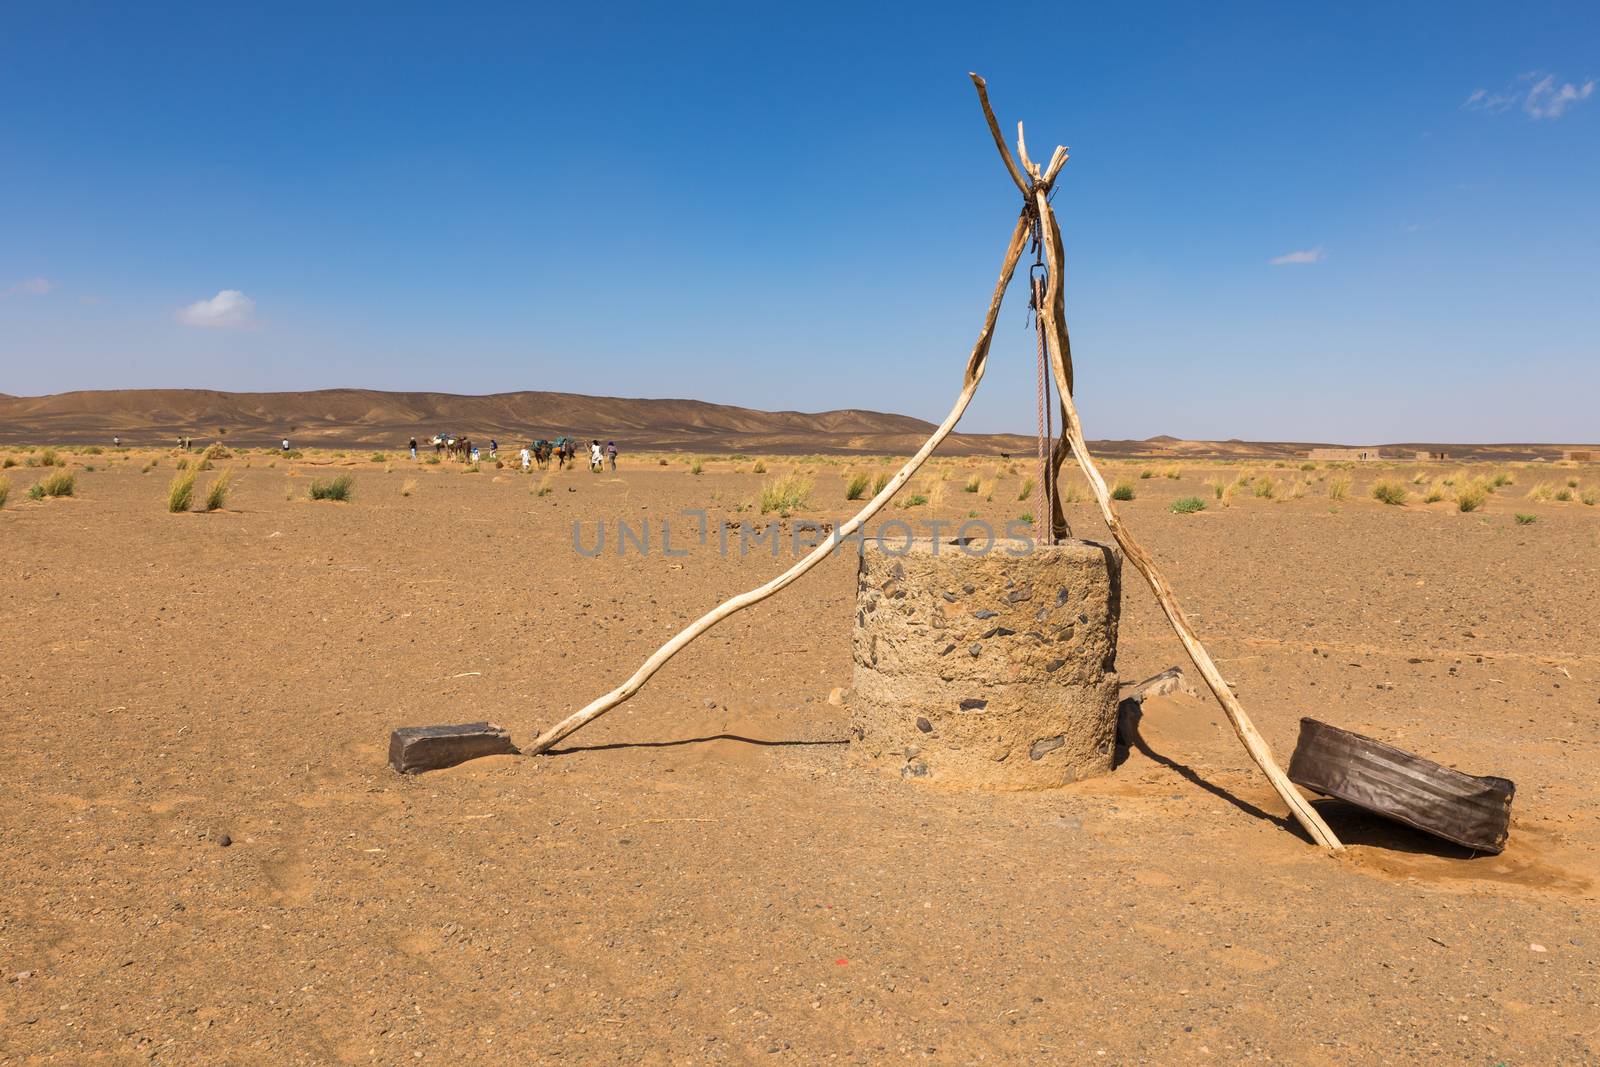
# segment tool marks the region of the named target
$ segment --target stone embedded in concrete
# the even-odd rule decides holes
[[[389,763],[398,773],[414,773],[453,766],[471,759],[498,754],[514,754],[518,752],[507,730],[493,723],[481,722],[465,724],[398,728],[392,732],[389,751]]]
[[[866,542],[859,569],[852,691],[854,733],[867,756],[898,766],[902,776],[990,789],[1045,789],[1109,771],[1114,753],[1118,689],[1115,654],[1120,605],[1120,553],[1094,542],[1072,541],[1053,546],[1001,540],[981,555],[950,539],[912,541]]]

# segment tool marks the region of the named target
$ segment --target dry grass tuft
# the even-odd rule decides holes
[[[893,476],[888,472],[880,472],[873,481],[872,494],[875,498],[887,486]]]
[[[1022,484],[1017,497],[1018,501],[1027,501],[1031,496],[1035,487],[1035,481],[1031,478],[1027,478]]]
[[[9,480],[0,478],[0,508],[3,508],[8,498],[11,487]]]
[[[1111,489],[1110,495],[1113,500],[1122,501],[1134,500],[1135,492],[1132,482],[1125,479],[1119,479]]]
[[[1487,484],[1478,480],[1474,480],[1462,486],[1458,490],[1455,497],[1459,512],[1472,512],[1484,506],[1490,494],[1490,490]]]
[[[409,497],[418,490],[418,482],[414,479],[407,478],[403,483],[401,487],[401,493],[402,497]]]
[[[203,511],[210,512],[221,510],[225,507],[234,477],[234,471],[230,468],[218,476],[209,486],[205,497]]]
[[[846,488],[846,499],[853,501],[862,499],[866,494],[870,484],[870,478],[864,473],[857,473],[850,478]]]
[[[329,500],[347,502],[353,498],[353,475],[342,474],[328,481],[314,480],[308,488],[308,495],[311,500]]]
[[[1404,484],[1393,480],[1380,480],[1372,487],[1372,494],[1374,498],[1388,505],[1399,506],[1404,505],[1408,499],[1409,493]]]
[[[195,482],[198,474],[194,469],[179,470],[169,485],[167,502],[168,512],[173,513],[187,512],[192,505]]]
[[[1326,485],[1326,493],[1329,499],[1337,501],[1346,499],[1352,483],[1349,475],[1343,474],[1337,474],[1328,478]]]
[[[763,485],[759,500],[761,515],[776,511],[782,516],[803,509],[813,488],[812,480],[797,473],[793,473],[776,479]]]

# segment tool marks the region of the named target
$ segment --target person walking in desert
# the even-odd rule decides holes
[[[615,472],[617,468],[617,462],[618,450],[614,441],[608,441],[605,449],[608,462],[611,471]]]
[[[590,452],[590,467],[592,473],[597,473],[602,471],[604,466],[601,446],[597,439],[593,439],[591,443]]]

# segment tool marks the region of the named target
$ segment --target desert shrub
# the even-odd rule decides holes
[[[976,494],[980,491],[981,485],[981,480],[978,475],[973,475],[964,483],[962,488],[963,492]]]
[[[222,460],[234,458],[234,453],[225,446],[220,443],[213,443],[201,454],[205,460]]]
[[[1118,480],[1111,490],[1110,494],[1112,499],[1120,501],[1130,501],[1136,496],[1133,484],[1126,480]]]
[[[81,454],[95,456],[103,454],[104,450],[101,446],[93,445],[79,450]]]
[[[1214,478],[1212,479],[1207,479],[1203,484],[1212,491],[1215,499],[1220,500],[1223,498],[1224,487],[1223,483]]]
[[[141,469],[141,473],[147,473],[157,466],[157,460],[153,458],[146,462],[146,463]]]
[[[1513,476],[1508,472],[1503,471],[1495,474],[1491,481],[1492,488],[1500,488],[1514,483]]]
[[[1156,477],[1156,473],[1153,469],[1147,468],[1140,471],[1139,478],[1142,480],[1147,480]]]
[[[3,508],[9,496],[11,486],[9,480],[5,479],[0,479],[0,508]]]
[[[1546,483],[1537,483],[1526,495],[1527,499],[1538,501],[1549,501],[1552,497],[1554,492],[1553,487]]]
[[[16,461],[12,456],[8,456],[2,461],[0,461],[0,469],[9,469],[18,465]]]
[[[1555,500],[1561,502],[1569,502],[1574,498],[1574,494],[1570,488],[1564,487],[1557,490],[1554,495]]]
[[[1252,489],[1253,495],[1259,498],[1270,499],[1274,498],[1278,492],[1278,483],[1270,477],[1263,476],[1255,481]]]
[[[1180,467],[1176,465],[1170,465],[1163,468],[1161,472],[1164,477],[1170,480],[1180,480],[1182,472]]]
[[[811,480],[797,473],[793,473],[776,479],[763,485],[760,495],[760,510],[763,515],[775,511],[783,515],[804,508],[813,486]]]
[[[871,481],[865,473],[859,473],[852,476],[846,487],[846,500],[859,500],[864,496]]]
[[[1461,487],[1456,493],[1456,502],[1460,512],[1472,512],[1482,507],[1487,501],[1489,494],[1489,490],[1485,482],[1473,481]]]
[[[1401,482],[1390,480],[1380,480],[1372,487],[1372,497],[1388,505],[1404,505],[1409,495],[1408,490]]]
[[[74,475],[65,471],[59,471],[46,476],[30,489],[30,499],[40,499],[44,497],[69,497],[74,495],[75,483]]]
[[[1582,503],[1588,506],[1595,506],[1597,502],[1600,502],[1600,494],[1593,489],[1584,491],[1580,495],[1580,499]]]
[[[698,456],[691,461],[689,472],[692,475],[702,475],[704,467],[703,462]]]
[[[767,467],[763,461],[759,460],[758,459],[752,468],[753,473],[758,474],[763,474],[767,473]]]
[[[1537,516],[1532,514],[1519,512],[1514,515],[1515,522],[1519,525],[1530,525],[1537,521]]]
[[[534,492],[537,497],[543,497],[549,495],[553,492],[553,473],[547,472],[542,478],[535,488]]]
[[[63,465],[63,462],[54,448],[45,448],[40,454],[38,458],[38,465],[47,467]]]
[[[1326,492],[1329,500],[1342,500],[1346,498],[1351,485],[1351,478],[1344,474],[1338,474],[1328,478],[1326,485]]]
[[[167,503],[168,511],[172,513],[187,512],[191,507],[197,472],[191,469],[180,469],[169,485]]]
[[[1306,472],[1315,471],[1318,465],[1314,462],[1306,462],[1301,464],[1299,469]]]
[[[1577,489],[1580,483],[1577,478],[1569,478],[1566,483],[1568,488]]]
[[[1446,487],[1442,479],[1436,479],[1429,488],[1423,498],[1424,503],[1434,503],[1443,500],[1446,494]]]
[[[233,469],[225,471],[214,480],[208,488],[205,496],[203,510],[207,512],[212,512],[225,508],[234,475]]]
[[[404,497],[409,497],[417,490],[418,484],[415,479],[406,479],[401,486],[401,495]]]
[[[387,462],[387,455],[381,452],[373,452],[369,458],[371,462],[378,463],[382,463]]]
[[[481,472],[480,463],[474,462],[464,466],[462,473],[476,474]]]
[[[436,454],[428,456],[425,461],[428,464],[433,465],[437,465],[441,462],[440,457]]]
[[[922,506],[928,504],[928,498],[920,493],[914,493],[903,499],[900,507],[907,508]]]
[[[314,480],[309,487],[308,492],[309,498],[313,500],[331,500],[347,502],[353,497],[353,476],[344,473],[328,481]]]
[[[299,449],[292,449],[281,452],[281,455],[285,458],[293,460],[302,459],[304,455],[303,451]]]
[[[1029,499],[1034,491],[1035,485],[1034,479],[1030,478],[1024,481],[1021,486],[1017,497],[1018,501],[1025,501]]]
[[[892,476],[887,472],[880,472],[873,481],[873,497],[877,496],[887,486],[890,481]]]
[[[1172,512],[1180,514],[1190,514],[1202,511],[1207,507],[1204,500],[1196,495],[1175,499],[1169,507]]]

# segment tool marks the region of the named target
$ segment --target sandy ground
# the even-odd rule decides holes
[[[173,456],[79,456],[76,497],[26,501],[35,470],[9,469],[12,497],[0,514],[0,835],[0,1063],[995,1062],[1600,1063],[1600,829],[1590,807],[1600,782],[1600,508],[1523,499],[1535,480],[1600,482],[1600,468],[1523,470],[1480,511],[1374,502],[1360,470],[1347,501],[1329,501],[1321,470],[1302,497],[1171,514],[1173,497],[1205,494],[1202,468],[1140,482],[1124,513],[1164,565],[1250,712],[1286,763],[1302,713],[1389,740],[1467,771],[1511,776],[1519,784],[1510,848],[1483,858],[1329,805],[1326,817],[1353,847],[1337,860],[1305,843],[1210,701],[1175,696],[1147,703],[1139,741],[1111,775],[1045,794],[948,793],[861,765],[846,742],[849,709],[826,702],[849,679],[855,560],[832,559],[782,597],[731,620],[681,656],[638,696],[548,758],[496,757],[409,779],[384,765],[388,731],[402,725],[494,719],[521,740],[625,678],[662,640],[718,600],[775,574],[780,562],[691,543],[688,556],[579,556],[570,524],[668,518],[691,506],[746,524],[764,476],[725,460],[694,477],[681,461],[558,475],[541,498],[533,476],[347,459],[357,490],[352,504],[308,502],[303,489],[329,459],[243,458],[228,512],[171,515],[163,507]],[[1118,670],[1131,682],[1182,660],[1148,592],[1129,572]],[[996,465],[953,459],[943,501],[891,516],[1014,519],[1021,474],[1002,473],[990,501],[959,486]],[[843,463],[817,467],[810,516],[846,517]],[[1106,537],[1085,504],[1072,505],[1081,536]]]

